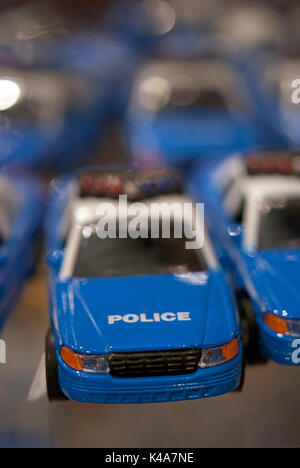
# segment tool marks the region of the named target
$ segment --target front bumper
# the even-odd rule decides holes
[[[231,361],[213,368],[199,369],[193,374],[179,376],[134,378],[115,378],[108,374],[104,375],[77,372],[68,367],[58,355],[59,380],[61,389],[66,396],[72,400],[80,402],[108,404],[126,404],[149,403],[170,402],[212,397],[221,395],[235,390],[240,384],[242,372],[242,350],[240,350],[239,355]]]
[[[298,362],[300,357],[300,338],[285,336],[281,334],[277,333],[266,326],[262,320],[259,320],[258,322],[260,334],[260,343],[261,349],[263,353],[266,358],[270,359],[279,364],[290,366],[300,366],[300,362]]]

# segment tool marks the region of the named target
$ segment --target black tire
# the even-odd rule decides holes
[[[246,359],[244,354],[242,364],[242,369],[241,380],[239,386],[233,391],[236,393],[241,393],[243,390],[245,381],[246,363]]]
[[[245,362],[249,365],[253,365],[264,364],[268,361],[262,354],[260,349],[259,340],[259,332],[252,303],[249,297],[245,294],[242,294],[239,300],[239,307],[241,319],[242,329],[242,336],[244,348]]]
[[[69,399],[63,394],[60,388],[58,374],[58,368],[56,352],[55,339],[53,330],[49,328],[46,338],[46,348],[45,352],[46,360],[46,377],[48,397],[50,402],[61,401],[65,401]]]

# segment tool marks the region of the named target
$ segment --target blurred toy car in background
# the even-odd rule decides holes
[[[216,38],[218,44],[225,54],[231,54],[242,62],[249,59],[252,55],[265,50],[271,50],[280,46],[287,40],[287,34],[284,20],[277,10],[263,2],[247,1],[233,1],[223,10],[221,15],[216,15],[212,27],[213,34]]]
[[[300,134],[299,130],[300,114],[300,106],[297,102],[293,102],[294,81],[300,78],[300,47],[296,46],[282,49],[268,58],[262,57],[254,62],[252,74],[257,77],[254,83],[256,87],[256,93],[265,119],[280,136],[283,145],[287,147],[300,147]]]
[[[242,312],[251,322],[255,316],[260,338],[260,345],[264,355],[280,364],[293,365],[294,340],[300,337],[300,305],[299,288],[300,242],[300,159],[298,154],[272,153],[262,153],[251,157],[246,161],[238,157],[233,157],[222,165],[212,164],[206,171],[200,170],[191,175],[191,190],[194,194],[198,193],[198,200],[205,202],[212,237],[222,258],[222,265],[234,273],[236,285],[241,301]],[[254,347],[258,344],[253,341],[256,333],[256,325],[253,321],[251,341]]]
[[[40,226],[43,202],[42,190],[38,183],[33,178],[8,175],[8,173],[1,173],[0,176],[0,328],[2,328],[7,317],[13,308],[19,296],[24,282],[34,269],[39,243]]]
[[[89,79],[48,70],[27,70],[5,69],[1,68],[0,77],[0,165],[13,164],[36,168],[53,168],[58,169],[71,166],[79,156],[87,155],[89,150],[97,143],[105,125],[107,116],[107,102],[102,90],[95,83]]]
[[[193,41],[199,39],[204,40],[210,30],[213,18],[217,15],[221,8],[221,3],[217,0],[212,0],[209,2],[200,2],[196,0],[188,0],[184,3],[178,0],[133,0],[127,1],[121,0],[112,4],[101,23],[108,34],[113,36],[124,42],[128,43],[136,49],[145,53],[152,53],[162,45],[165,50],[172,48],[172,43],[176,42],[176,44],[188,54],[189,47],[194,47]]]
[[[37,49],[36,56],[36,62],[41,66],[50,67],[55,70],[59,70],[93,79],[106,97],[110,117],[115,115],[119,116],[125,113],[127,105],[128,98],[130,94],[130,88],[137,65],[140,59],[139,55],[133,53],[131,49],[126,44],[102,34],[96,29],[91,29],[62,38],[55,41],[53,40],[43,44]]]
[[[300,45],[300,33],[299,29],[300,13],[300,7],[298,2],[294,2],[294,6],[289,10],[288,23],[290,35],[289,36],[290,41],[291,45]]]
[[[99,27],[103,29],[108,35],[129,45],[139,51],[144,52],[156,46],[162,37],[174,28],[176,17],[174,9],[164,0],[123,0],[112,3],[106,14],[100,22]]]
[[[53,37],[64,36],[67,29],[62,17],[54,7],[47,1],[41,2],[25,2],[12,8],[1,10],[0,21],[0,49],[1,65],[14,65],[15,63],[30,66],[34,63],[36,47]]]
[[[218,59],[201,59],[188,61],[180,60],[168,60],[154,61],[145,65],[137,76],[133,90],[126,128],[131,157],[139,164],[149,167],[166,164],[185,164],[194,159],[211,153],[219,157],[236,150],[256,148],[262,144],[268,133],[260,119],[241,75],[229,64]]]
[[[230,287],[206,235],[203,248],[187,251],[185,243],[187,239],[174,237],[174,224],[183,222],[178,213],[191,200],[182,193],[181,179],[177,173],[168,170],[139,172],[129,170],[108,172],[95,170],[64,178],[53,183],[47,223],[47,234],[51,328],[47,338],[46,361],[49,400],[63,399],[64,395],[76,401],[99,403],[144,403],[174,401],[216,396],[232,391],[242,384],[242,348],[238,314]],[[132,221],[130,210],[136,201],[150,207],[151,202],[177,207],[172,213],[170,238],[164,238],[160,232],[157,237],[137,238],[120,235],[121,223]],[[98,238],[102,209],[107,210],[107,203],[116,207],[118,234],[115,238]],[[120,207],[119,194],[127,195],[127,202]],[[165,220],[163,210],[159,218],[159,231]],[[191,214],[198,216],[195,205],[191,204]]]

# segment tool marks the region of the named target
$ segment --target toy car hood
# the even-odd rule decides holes
[[[261,252],[253,258],[249,257],[247,261],[251,278],[253,282],[260,301],[265,312],[275,312],[285,318],[296,319],[300,319],[300,281],[299,277],[300,249],[299,250],[281,251],[276,252],[272,251]]]
[[[223,274],[217,270],[210,273],[201,273],[181,275],[165,275],[111,279],[95,279],[89,280],[71,279],[58,284],[57,297],[61,298],[61,304],[56,304],[59,312],[55,314],[62,344],[80,353],[107,354],[111,352],[128,352],[200,347],[214,347],[231,341],[238,333],[237,319],[234,313],[234,306],[229,288],[225,287]]]

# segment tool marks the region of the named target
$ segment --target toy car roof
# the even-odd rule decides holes
[[[300,152],[283,151],[281,152],[272,151],[268,152],[265,152],[253,154],[247,159],[247,169],[248,175],[273,175],[296,176],[300,176]]]
[[[121,195],[127,195],[128,199],[132,201],[150,197],[173,193],[183,193],[183,179],[181,171],[170,169],[159,169],[157,170],[117,170],[113,171],[99,170],[92,170],[86,173],[80,174],[80,197],[113,198],[117,198]]]
[[[92,85],[87,86],[87,79],[80,76],[75,76],[64,72],[44,69],[34,69],[28,70],[9,68],[1,68],[0,79],[3,87],[14,86],[17,99],[17,102],[28,101],[39,104],[38,108],[42,107],[43,111],[48,113],[53,109],[59,109],[63,108],[67,105],[74,105],[74,102],[86,102],[91,93]]]

